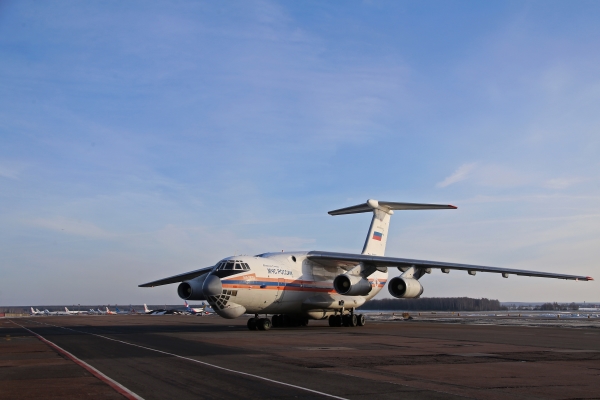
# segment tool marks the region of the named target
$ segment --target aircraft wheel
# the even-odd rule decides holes
[[[352,314],[348,316],[347,321],[347,326],[352,327],[356,327],[358,324],[358,320],[357,315],[353,314]]]
[[[360,326],[364,326],[366,321],[365,322],[365,318],[363,314],[358,314],[357,317],[357,325]]]
[[[247,326],[249,330],[257,330],[257,319],[255,318],[250,318],[247,323]]]
[[[279,324],[280,318],[280,316],[278,315],[273,315],[272,318],[272,327],[276,328],[279,327],[280,327],[280,322]]]
[[[302,317],[301,322],[301,326],[307,327],[306,326],[308,325],[309,321],[310,320],[306,317]]]
[[[341,319],[342,319],[342,325],[340,325],[346,327],[350,326],[350,321],[349,323],[350,315],[343,315]]]
[[[334,326],[338,327],[342,327],[343,325],[343,317],[342,315],[338,315],[336,316],[335,317],[335,322]]]
[[[335,325],[335,317],[336,316],[332,315],[328,318],[329,325],[330,327],[334,327]]]
[[[270,329],[272,325],[270,320],[267,318],[261,318],[263,319],[259,319],[256,325],[257,325],[258,329],[262,331],[265,331]]]

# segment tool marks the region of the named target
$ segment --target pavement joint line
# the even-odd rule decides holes
[[[225,371],[250,377],[289,387],[295,388],[324,396],[341,400],[350,400],[346,398],[322,392],[304,387],[283,382],[264,377],[257,375],[231,369],[212,364],[202,361],[159,350],[116,339],[101,335],[77,330],[70,328],[34,321],[30,321],[33,322],[67,330],[99,337],[108,340],[148,350],[182,359],[207,366]],[[41,337],[28,329],[23,327],[38,336]]]
[[[29,332],[35,336],[41,341],[65,356],[75,363],[89,372],[94,376],[109,385],[113,389],[126,398],[132,400],[144,400],[143,398],[121,384],[117,382],[92,366],[83,361],[64,349],[31,330],[11,320],[11,322]]]

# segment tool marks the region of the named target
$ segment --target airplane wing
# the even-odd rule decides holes
[[[478,271],[485,272],[517,275],[572,280],[590,281],[594,278],[587,276],[581,276],[532,271],[464,264],[410,259],[378,256],[316,251],[312,251],[307,254],[308,259],[327,266],[332,266],[344,268],[350,268],[361,262],[367,265],[371,265],[378,268],[394,267],[403,268],[409,268],[413,266],[417,268],[432,269],[440,269],[444,272],[451,270],[461,270],[473,273]]]
[[[143,284],[137,286],[141,287],[151,287],[164,285],[174,283],[181,282],[192,279],[205,274],[211,271],[214,268],[212,267],[207,267],[177,275],[162,279],[150,282]]]

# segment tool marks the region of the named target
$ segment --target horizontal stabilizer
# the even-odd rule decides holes
[[[395,202],[379,201],[370,199],[365,203],[340,209],[329,211],[328,214],[333,215],[338,215],[371,212],[375,209],[381,209],[386,211],[397,210],[422,210],[445,209],[455,209],[458,207],[451,205],[433,204],[413,203]]]

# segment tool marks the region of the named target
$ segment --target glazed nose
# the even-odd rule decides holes
[[[222,284],[220,278],[216,276],[211,274],[206,278],[202,287],[202,293],[206,296],[216,296],[222,294]]]

